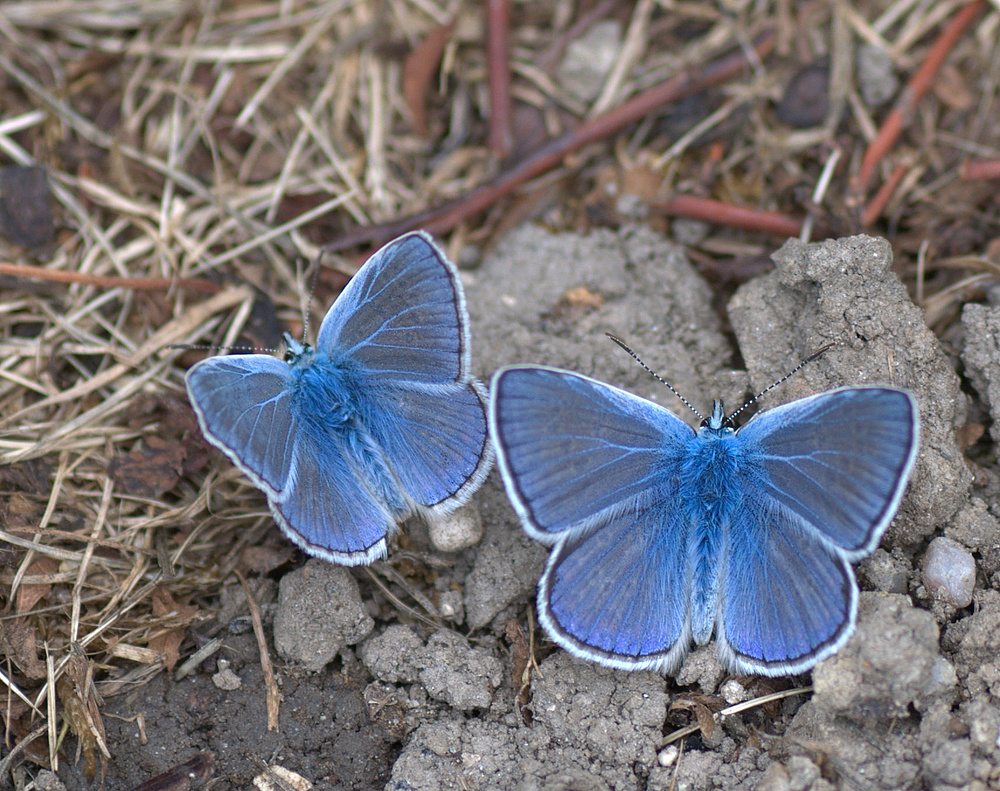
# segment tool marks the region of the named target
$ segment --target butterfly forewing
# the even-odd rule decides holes
[[[233,355],[205,360],[190,370],[186,381],[202,432],[211,443],[222,450],[246,474],[271,495],[284,489],[288,479],[298,432],[290,408],[291,393],[290,388],[291,376],[288,364],[263,355]]]
[[[761,413],[738,432],[747,460],[747,485],[756,494],[767,495],[813,526],[819,535],[853,559],[873,550],[899,505],[918,451],[919,420],[916,402],[908,393],[891,388],[843,388],[806,398]]]
[[[662,407],[584,376],[550,368],[525,366],[502,369],[493,377],[490,421],[499,463],[508,492],[529,533],[552,544],[554,533],[601,524],[603,518],[634,501],[649,497],[652,489],[672,485],[686,443],[694,437],[691,429]]]
[[[404,236],[377,252],[349,283],[323,322],[317,341],[317,351],[344,355],[362,368],[369,383],[396,382],[447,383],[466,380],[468,373],[467,315],[457,275],[427,234],[416,232]]]

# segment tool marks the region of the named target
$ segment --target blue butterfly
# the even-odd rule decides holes
[[[506,490],[529,536],[553,548],[538,587],[539,619],[554,641],[573,654],[615,668],[675,672],[693,643],[705,645],[714,631],[719,659],[733,672],[774,676],[801,673],[844,645],[855,625],[858,589],[850,563],[873,551],[897,510],[918,452],[919,420],[915,399],[905,391],[881,387],[848,387],[818,394],[760,413],[737,431],[729,425],[720,400],[697,433],[665,408],[585,376],[546,367],[513,366],[499,370],[492,379],[490,428]]]
[[[286,535],[308,553],[342,565],[366,564],[386,555],[386,540],[400,521],[416,511],[430,517],[449,512],[468,499],[484,479],[492,463],[485,410],[486,390],[470,375],[468,316],[458,274],[426,233],[414,232],[394,240],[373,255],[347,285],[322,321],[315,349],[286,335],[285,362],[263,354],[219,356],[199,362],[186,374],[187,389],[202,431],[267,497],[275,520]]]

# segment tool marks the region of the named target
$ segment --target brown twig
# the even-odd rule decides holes
[[[100,288],[127,288],[138,291],[165,291],[175,288],[184,288],[210,294],[218,293],[223,289],[220,284],[202,278],[167,278],[104,276],[81,272],[48,269],[34,266],[0,262],[0,275],[5,275],[64,283],[77,283],[96,286]]]
[[[679,195],[667,201],[654,201],[649,204],[652,208],[670,215],[702,220],[717,224],[770,233],[787,237],[794,237],[800,234],[803,221],[780,212],[761,210],[738,206],[715,200],[688,195]]]
[[[969,159],[961,163],[959,170],[960,178],[964,180],[991,180],[1000,178],[1000,159]]]
[[[262,618],[260,609],[246,580],[238,569],[233,570],[241,583],[250,613],[256,639],[258,644],[261,666],[266,688],[267,702],[268,730],[278,731],[279,721],[279,707],[280,695],[268,651]]]
[[[895,191],[910,170],[910,166],[901,164],[896,166],[892,174],[881,186],[866,206],[862,214],[862,227],[870,227],[881,215]]]
[[[946,26],[931,48],[925,60],[914,74],[892,109],[886,117],[878,133],[865,152],[859,171],[852,180],[851,191],[857,204],[861,203],[876,168],[895,143],[919,102],[929,87],[945,59],[961,35],[987,5],[986,0],[974,0],[961,8]]]
[[[512,143],[512,109],[510,87],[510,57],[509,46],[510,0],[488,0],[486,7],[487,65],[488,63],[490,112],[488,136],[488,145],[493,154],[499,157],[506,156],[510,151]]]
[[[335,251],[364,244],[381,243],[420,226],[431,233],[440,234],[446,232],[461,222],[494,204],[527,181],[544,173],[561,163],[566,156],[614,134],[630,124],[660,110],[666,105],[735,76],[747,65],[746,54],[741,51],[723,57],[694,74],[682,73],[638,95],[621,105],[548,142],[493,181],[439,207],[380,225],[358,228],[348,232],[323,247],[327,250]],[[764,58],[774,47],[774,34],[769,31],[758,36],[753,45],[757,58]]]

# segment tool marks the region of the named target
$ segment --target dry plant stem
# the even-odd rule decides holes
[[[222,291],[222,286],[209,280],[198,278],[158,278],[103,276],[80,272],[47,269],[42,267],[15,264],[7,262],[0,262],[0,274],[5,275],[65,283],[76,283],[104,288],[126,288],[139,291],[165,291],[177,288],[185,288],[203,293],[214,294]]]
[[[896,166],[893,172],[877,191],[873,197],[866,206],[862,214],[862,227],[868,228],[880,217],[894,193],[910,169],[907,165],[900,164]]]
[[[655,201],[650,204],[652,208],[670,215],[702,220],[716,224],[766,232],[788,237],[797,237],[802,231],[802,221],[779,212],[760,210],[737,206],[710,199],[687,195],[680,195],[666,201]]]
[[[493,181],[439,207],[384,224],[352,230],[323,247],[327,250],[335,251],[360,245],[385,242],[419,226],[434,234],[443,234],[465,220],[491,206],[529,180],[547,172],[561,163],[565,157],[591,144],[605,139],[632,123],[661,110],[663,106],[726,80],[740,73],[747,65],[746,54],[740,52],[724,56],[695,74],[682,73],[638,95],[616,108],[591,120],[545,144]],[[759,59],[766,57],[774,47],[774,33],[767,31],[756,38],[753,51]]]
[[[433,29],[407,57],[404,65],[402,90],[410,111],[413,133],[426,138],[429,134],[426,105],[428,90],[435,72],[438,68],[446,46],[454,29],[455,21]]]
[[[510,88],[511,80],[509,38],[510,16],[510,0],[488,0],[486,8],[487,62],[488,67],[490,112],[488,136],[488,145],[492,153],[498,157],[505,157],[512,147],[512,108]]]
[[[238,570],[234,569],[243,589],[252,620],[255,635],[258,645],[262,670],[265,680],[267,700],[268,730],[278,731],[279,719],[279,707],[280,695],[270,659],[260,609],[245,578]]]
[[[960,166],[959,172],[960,176],[963,180],[991,180],[1000,178],[1000,159],[971,159],[963,162]]]
[[[888,153],[900,135],[906,123],[910,120],[917,104],[926,92],[945,59],[961,35],[987,5],[986,0],[974,0],[959,10],[945,28],[931,48],[926,58],[909,82],[883,123],[877,135],[865,152],[859,171],[852,181],[851,190],[857,203],[862,203],[870,181],[878,165]]]

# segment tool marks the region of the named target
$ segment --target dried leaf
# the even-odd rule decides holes
[[[174,622],[179,622],[178,626],[169,629],[155,636],[149,640],[148,647],[161,655],[165,666],[168,670],[172,670],[179,660],[179,650],[188,626],[192,623],[199,609],[193,605],[182,605],[177,603],[169,591],[163,587],[159,587],[153,590],[152,599],[152,612],[155,618],[163,618],[167,616]]]
[[[52,473],[52,465],[40,459],[35,459],[8,465],[0,465],[0,485],[13,487],[25,492],[37,493],[45,491],[50,481]]]
[[[196,791],[204,785],[211,777],[214,761],[214,755],[209,752],[199,752],[195,757],[181,764],[175,766],[157,775],[134,787],[131,791]]]
[[[973,109],[978,104],[978,95],[972,92],[965,77],[957,67],[951,64],[945,64],[936,77],[932,86],[932,91],[939,100],[951,109],[963,112]]]
[[[21,584],[18,589],[15,602],[15,612],[19,615],[23,615],[31,611],[39,601],[47,597],[51,593],[52,585],[47,583],[35,584]],[[54,574],[59,570],[59,562],[52,558],[44,557],[38,559],[31,563],[26,572],[26,576],[33,577]]]
[[[99,709],[100,701],[93,684],[93,671],[89,661],[78,644],[73,644],[71,655],[64,672],[57,680],[56,687],[64,718],[79,740],[84,760],[84,777],[91,782],[96,776],[96,753],[100,750],[103,777],[110,754],[106,745],[106,735]]]
[[[692,712],[696,719],[703,738],[709,739],[714,732],[716,725],[712,709],[719,709],[724,704],[718,699],[700,695],[677,696],[671,703],[670,710],[682,710]]]
[[[184,466],[186,451],[179,442],[166,440],[155,436],[148,436],[144,448],[130,452],[127,456],[117,456],[110,462],[109,473],[119,489],[126,493],[139,497],[156,498],[173,488],[179,480]]]
[[[0,621],[0,653],[9,657],[18,668],[28,679],[37,680],[45,678],[46,674],[46,667],[44,662],[38,657],[37,636],[35,628],[18,617],[9,621]]]
[[[511,675],[513,688],[517,690],[516,698],[519,706],[524,707],[530,700],[530,678],[531,656],[529,643],[520,624],[516,620],[512,619],[505,624],[505,635],[511,646],[511,656],[512,664]]]

